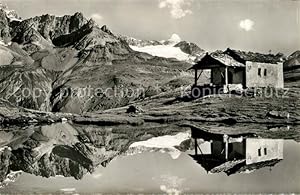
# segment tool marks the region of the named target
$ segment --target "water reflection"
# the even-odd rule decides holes
[[[243,182],[255,183],[258,178],[266,177],[275,183],[282,182],[278,175],[299,175],[296,169],[300,156],[293,153],[299,151],[299,144],[294,144],[292,149],[283,161],[283,139],[269,139],[279,137],[276,130],[260,134],[249,133],[245,134],[220,134],[197,131],[175,125],[157,125],[133,127],[129,126],[122,126],[106,127],[73,125],[66,123],[40,127],[32,127],[16,130],[0,131],[0,180],[3,186],[7,185],[3,192],[27,189],[27,192],[31,192],[31,186],[43,193],[47,188],[49,193],[58,190],[65,192],[71,189],[83,192],[94,192],[116,190],[130,192],[134,191],[153,192],[185,192],[191,189],[197,191],[210,186],[209,190],[215,189],[218,184],[224,182],[223,174],[227,178],[226,181],[234,180],[236,184]],[[263,167],[272,167],[276,166],[270,175],[265,174]],[[197,187],[200,180],[209,184]],[[239,175],[249,175],[240,181],[235,176],[242,177]],[[298,190],[293,182],[289,182],[286,186],[291,186]],[[257,138],[262,135],[269,135],[268,139]],[[251,174],[236,174],[239,173],[247,173],[257,170]],[[17,177],[21,178],[15,182],[10,184],[10,181],[15,181]],[[156,186],[155,180],[162,180]],[[208,172],[221,174],[206,174]],[[23,171],[21,177],[19,171]],[[220,193],[225,191],[221,188]],[[196,143],[192,140],[196,138]],[[223,172],[231,176],[226,176]]]
[[[76,179],[81,179],[88,173],[93,173],[96,167],[101,166],[106,167],[109,162],[117,156],[126,152],[132,143],[149,139],[160,135],[161,134],[166,134],[172,130],[173,132],[180,131],[179,127],[176,128],[163,126],[143,127],[118,126],[114,127],[89,126],[73,125],[67,123],[59,123],[51,125],[36,127],[32,126],[25,129],[0,131],[2,140],[0,139],[0,169],[0,182],[4,181],[11,172],[20,171],[48,178],[57,176],[72,177]]]
[[[198,163],[208,172],[213,173],[224,172],[228,175],[244,172],[250,172],[267,166],[272,167],[283,159],[283,139],[268,139],[258,138],[256,134],[249,133],[237,134],[229,134],[215,133],[195,127],[192,127],[192,138],[194,139],[195,147],[195,155],[191,155],[194,160]],[[205,152],[202,151],[201,146],[204,146]],[[199,143],[200,140],[203,143]]]

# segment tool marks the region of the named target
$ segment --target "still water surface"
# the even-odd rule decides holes
[[[60,176],[49,178],[45,178],[26,173],[22,173],[17,180],[0,190],[1,193],[17,192],[24,193],[51,193],[55,192],[59,193],[74,194],[102,192],[107,193],[125,192],[138,193],[160,193],[164,192],[169,193],[185,193],[200,192],[204,193],[231,192],[238,192],[242,193],[247,192],[257,193],[262,192],[300,192],[300,171],[299,167],[300,157],[300,144],[292,140],[284,140],[283,160],[279,162],[273,167],[264,167],[250,172],[239,173],[228,176],[224,172],[214,174],[208,173],[198,164],[189,156],[195,152],[193,151],[182,152],[175,160],[169,153],[163,153],[158,151],[152,152],[143,152],[138,154],[125,156],[119,156],[115,158],[108,164],[106,168],[100,166],[92,174],[88,173],[80,180],[76,180],[71,177],[68,178]]]

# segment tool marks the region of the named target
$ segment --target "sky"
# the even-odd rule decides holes
[[[92,18],[100,25],[106,25],[115,33],[131,36],[138,39],[157,40],[166,40],[173,34],[178,34],[182,40],[196,43],[200,47],[206,50],[211,51],[219,49],[223,50],[229,48],[266,53],[274,53],[281,52],[288,55],[295,51],[300,49],[300,0],[0,0],[1,2],[6,4],[12,9],[16,10],[22,18],[27,18],[47,13],[58,15],[72,14],[76,12],[81,12],[88,18]]]

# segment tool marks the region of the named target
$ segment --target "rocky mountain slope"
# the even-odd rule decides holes
[[[289,69],[298,68],[299,65],[300,67],[300,52],[299,50],[292,53],[292,54],[288,56],[286,62],[285,60],[284,67],[285,69]]]
[[[7,7],[4,3],[3,5],[0,1],[0,9],[4,11],[7,16],[7,18],[11,21],[15,21],[13,20],[20,21],[21,19],[21,18],[15,10],[12,10],[8,8],[8,5]]]
[[[299,82],[300,78],[300,51],[295,51],[295,52],[291,54],[291,55],[287,57],[287,59],[284,63],[285,80],[289,83],[289,86],[295,86],[299,87],[300,86]]]
[[[192,75],[184,72],[191,66],[178,60],[152,56],[148,54],[135,51],[130,47],[126,41],[115,35],[105,26],[100,27],[92,20],[88,20],[80,13],[58,17],[50,15],[44,15],[22,20],[10,20],[6,12],[1,9],[0,20],[2,24],[0,37],[3,43],[0,47],[0,66],[1,70],[0,83],[1,88],[0,97],[8,100],[18,106],[48,111],[58,111],[80,113],[88,111],[96,111],[128,104],[130,101],[159,93],[170,88],[175,88],[172,84],[173,80],[184,83],[188,80],[192,80]],[[124,90],[137,90],[141,88],[144,90],[133,95],[124,94]],[[92,94],[80,96],[81,91],[88,87],[92,88]],[[34,93],[38,93],[39,98],[35,97]],[[24,96],[25,91],[30,93]],[[118,90],[116,95],[113,90]]]

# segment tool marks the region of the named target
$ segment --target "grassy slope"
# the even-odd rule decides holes
[[[189,64],[175,60],[144,56],[135,59],[136,56],[128,57],[125,60],[115,61],[111,64],[102,63],[90,65],[86,63],[79,63],[60,76],[56,83],[56,87],[69,88],[75,90],[79,88],[83,89],[87,87],[91,87],[91,95],[82,97],[78,96],[65,99],[54,109],[64,112],[69,112],[80,113],[97,111],[128,105],[130,102],[143,97],[143,93],[146,96],[150,96],[155,95],[167,90],[176,88],[181,85],[185,85],[191,83],[193,79],[191,72],[187,72],[187,70],[190,66]],[[101,94],[98,98],[95,94],[95,90],[99,88],[104,91],[108,88],[108,94]],[[126,92],[126,90],[134,91],[135,95],[133,97],[129,97],[125,94],[123,97],[122,92]],[[112,88],[117,90],[116,95],[112,95]],[[137,94],[142,93],[141,96]]]
[[[238,122],[255,123],[299,123],[300,117],[300,102],[299,98],[300,94],[300,89],[296,88],[288,90],[286,95],[282,90],[279,97],[256,97],[256,98],[225,95],[206,97],[194,100],[184,101],[173,97],[174,93],[166,93],[160,96],[154,97],[146,101],[141,101],[134,103],[143,109],[145,112],[137,116],[143,118],[147,121],[153,121],[162,123],[176,121],[185,121],[183,120],[203,122],[207,121],[218,122],[226,122],[227,119],[233,119]],[[127,107],[108,110],[105,113],[121,114],[126,112]],[[180,91],[178,91],[176,95],[180,96]],[[289,114],[289,119],[287,119],[287,114]]]

